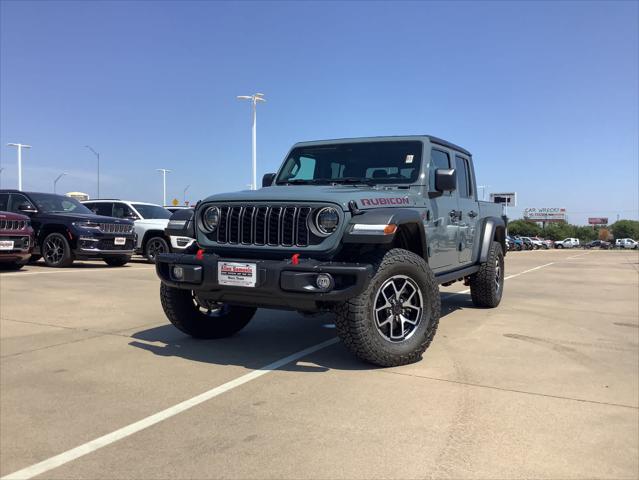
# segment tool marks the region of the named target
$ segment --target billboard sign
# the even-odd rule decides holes
[[[588,224],[593,225],[607,225],[608,223],[608,218],[606,217],[589,217],[588,220]]]
[[[555,222],[566,221],[566,209],[557,207],[552,207],[548,208],[528,208],[524,209],[523,215],[525,220],[537,222]]]
[[[502,204],[506,206],[510,206],[512,207],[516,206],[516,192],[508,192],[506,193],[490,193],[490,202]]]

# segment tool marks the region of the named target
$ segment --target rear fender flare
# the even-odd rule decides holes
[[[505,235],[506,226],[504,220],[498,217],[488,217],[483,221],[482,228],[482,233],[480,245],[479,259],[479,263],[483,263],[487,261],[489,251],[492,241],[497,241],[501,244],[504,255],[506,254]]]

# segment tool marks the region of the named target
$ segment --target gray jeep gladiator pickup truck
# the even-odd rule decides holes
[[[168,318],[179,330],[198,338],[227,338],[247,325],[259,307],[290,309],[305,313],[334,312],[337,331],[344,344],[361,359],[382,366],[395,366],[418,361],[435,335],[440,315],[439,285],[461,281],[470,286],[472,301],[477,307],[497,307],[503,293],[506,225],[499,205],[478,201],[472,157],[467,150],[433,136],[405,136],[346,139],[308,142],[294,144],[277,174],[266,174],[260,190],[213,195],[200,202],[183,235],[195,238],[197,242],[184,253],[158,255],[156,270],[161,280],[161,303]]]

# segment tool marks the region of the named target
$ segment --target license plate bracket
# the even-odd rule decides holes
[[[122,246],[126,244],[126,238],[122,237],[116,237],[114,240],[114,245],[118,246]]]
[[[15,245],[14,241],[10,240],[0,240],[0,250],[13,250]]]

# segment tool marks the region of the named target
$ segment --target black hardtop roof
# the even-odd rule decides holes
[[[384,136],[362,137],[331,139],[299,142],[294,145],[297,146],[309,146],[315,144],[345,143],[387,140],[403,140],[428,139],[431,143],[452,149],[469,156],[473,155],[467,150],[457,145],[437,137],[430,135],[406,135],[404,136]]]

